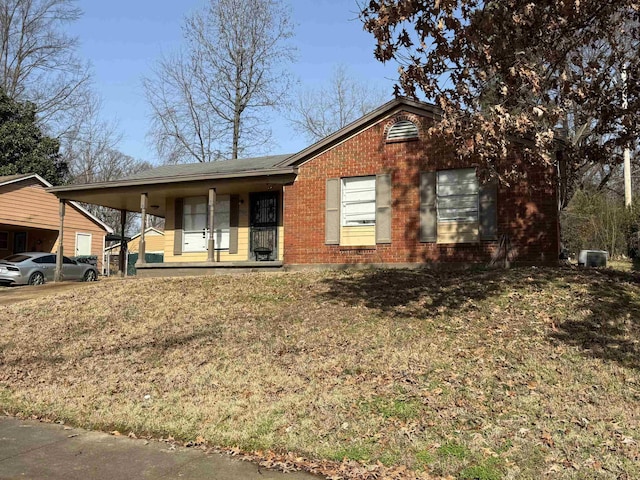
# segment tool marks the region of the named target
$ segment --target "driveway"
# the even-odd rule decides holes
[[[83,288],[88,285],[90,285],[94,282],[61,282],[55,283],[53,282],[38,286],[20,286],[8,287],[0,286],[0,305],[6,305],[50,295]]]

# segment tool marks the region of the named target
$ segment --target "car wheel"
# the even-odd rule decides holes
[[[96,281],[97,279],[97,275],[95,271],[93,270],[87,270],[89,271],[85,272],[83,279],[85,282],[89,282]]]
[[[45,283],[45,279],[43,273],[39,272],[35,272],[29,277],[28,284],[31,285],[41,285]]]

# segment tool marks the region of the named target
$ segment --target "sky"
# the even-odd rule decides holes
[[[84,13],[82,19],[69,27],[69,33],[78,37],[80,44],[78,54],[92,64],[95,89],[103,101],[102,120],[116,122],[123,136],[118,148],[125,154],[154,163],[158,163],[157,154],[147,138],[150,121],[150,113],[142,86],[142,78],[150,73],[158,58],[179,48],[182,43],[182,26],[184,17],[204,5],[204,0],[79,0],[78,4]],[[297,60],[290,68],[300,87],[307,88],[327,84],[336,66],[340,64],[346,66],[354,78],[388,92],[390,100],[398,66],[391,64],[384,65],[375,60],[373,53],[375,43],[372,35],[363,31],[361,22],[357,18],[357,5],[355,0],[289,0],[295,29],[294,42],[298,49]],[[302,136],[294,134],[286,121],[279,116],[274,116],[269,120],[273,133],[273,142],[264,154],[295,153],[309,144]]]

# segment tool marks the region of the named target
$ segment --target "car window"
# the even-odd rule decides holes
[[[63,256],[63,263],[66,264],[71,264],[75,265],[76,263],[76,262],[65,256]]]
[[[17,263],[30,259],[31,257],[25,255],[21,255],[18,254],[14,255],[10,255],[3,260],[7,261]]]
[[[48,255],[32,260],[36,263],[41,264],[54,264],[56,263],[56,259],[55,255]]]

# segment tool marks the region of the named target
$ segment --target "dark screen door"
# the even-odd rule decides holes
[[[251,255],[253,260],[273,260],[277,259],[278,244],[277,234],[278,226],[278,192],[262,192],[250,194],[250,243]]]

